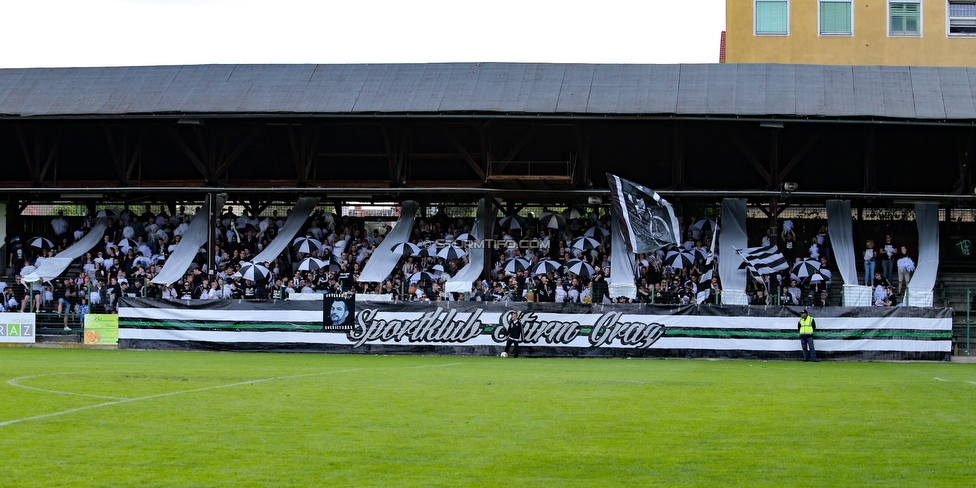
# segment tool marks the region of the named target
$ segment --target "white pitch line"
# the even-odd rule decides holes
[[[976,381],[966,381],[966,382],[971,384],[976,385]]]
[[[19,383],[20,380],[41,377],[58,375],[79,374],[85,374],[81,372],[65,372],[63,373],[49,373],[19,377],[11,379],[7,381],[9,385],[25,389],[49,393],[80,396],[95,398],[114,400],[119,400],[126,399],[123,397],[114,397],[64,391],[47,389],[24,385]]]
[[[324,372],[282,376],[245,381],[223,385],[218,385],[188,390],[184,390],[132,398],[123,398],[112,401],[45,414],[0,422],[0,427],[6,426],[26,421],[44,419],[68,414],[86,410],[132,402],[166,397],[175,395],[200,392],[225,388],[261,383],[271,381],[353,372],[374,369],[414,369],[451,366],[459,365],[463,363],[450,363],[441,365],[418,366],[402,368],[358,368]],[[16,380],[29,377],[28,376],[7,380],[10,385],[31,389],[37,389],[17,384]],[[51,390],[54,393],[66,393]]]
[[[935,380],[945,382],[952,382],[949,380],[943,379],[938,377],[934,377]]]

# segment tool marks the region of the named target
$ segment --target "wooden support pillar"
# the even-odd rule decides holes
[[[483,231],[483,236],[482,245],[486,242],[493,242],[493,236],[494,218],[497,213],[495,209],[495,202],[490,192],[484,193],[485,211],[485,217],[482,223]],[[482,274],[482,279],[486,279],[490,281],[490,274],[494,263],[492,262],[493,246],[489,247],[484,247],[484,264]]]
[[[684,125],[676,121],[673,125],[673,138],[672,142],[673,146],[672,175],[672,188],[677,189],[683,189],[683,172],[685,151],[684,150]]]
[[[875,126],[870,126],[866,128],[864,140],[864,187],[865,191],[870,192],[876,191],[875,169],[876,167],[877,141],[877,134]]]

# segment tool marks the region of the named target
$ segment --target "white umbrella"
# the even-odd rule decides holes
[[[53,248],[53,243],[48,239],[43,237],[37,236],[38,237],[33,237],[27,241],[28,246],[43,249],[49,249]]]
[[[298,237],[293,242],[293,247],[296,252],[308,254],[320,250],[323,246],[321,242],[313,238],[307,237]]]
[[[505,272],[515,273],[521,270],[525,270],[530,268],[531,264],[529,261],[523,258],[515,257],[517,258],[511,258],[506,261],[503,268]]]
[[[244,263],[239,272],[242,278],[250,280],[254,282],[265,280],[270,276],[270,270],[267,268],[259,264],[249,263]]]
[[[572,273],[582,277],[590,277],[595,271],[593,267],[585,261],[578,259],[574,259],[567,262],[565,266],[565,270],[570,273]]]
[[[438,253],[437,251],[437,256],[449,261],[459,259],[463,257],[467,254],[462,248],[452,245],[443,247]]]
[[[328,263],[325,261],[315,258],[310,257],[303,260],[298,267],[298,270],[303,271],[314,271],[320,268],[325,267]]]

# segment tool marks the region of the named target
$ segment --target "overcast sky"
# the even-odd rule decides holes
[[[381,0],[28,0],[4,2],[4,27],[0,31],[0,67],[60,67],[242,63],[531,62],[630,63],[717,63],[721,33],[725,24],[725,0],[494,0],[490,1],[438,0],[391,1]]]

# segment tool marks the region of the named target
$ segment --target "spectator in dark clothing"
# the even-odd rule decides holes
[[[519,318],[518,312],[512,310],[509,314],[508,336],[506,342],[506,346],[503,354],[507,355],[511,347],[513,357],[518,357],[518,348],[519,344],[522,339],[523,328]]]
[[[599,267],[593,277],[591,295],[592,303],[602,303],[604,298],[609,294],[609,286],[601,269]]]

